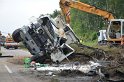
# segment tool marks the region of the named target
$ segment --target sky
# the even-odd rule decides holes
[[[48,14],[53,13],[53,12],[55,9],[60,10],[59,5],[59,1],[61,0],[0,0],[0,30],[4,36],[5,35],[8,33],[12,33],[15,29],[20,28],[24,25],[28,25],[30,23],[32,16],[36,17],[36,18],[40,16],[40,14]]]

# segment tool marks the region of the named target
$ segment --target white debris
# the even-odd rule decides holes
[[[47,72],[49,73],[45,75],[49,76],[54,75],[52,74],[54,73],[50,71],[51,72]]]
[[[95,70],[98,66],[102,66],[98,63],[96,63],[92,61],[90,61],[89,64],[77,66],[75,65],[66,65],[66,64],[56,67],[52,66],[40,67],[36,69],[39,71],[56,71],[69,70],[78,70],[84,73],[88,73],[90,71]]]

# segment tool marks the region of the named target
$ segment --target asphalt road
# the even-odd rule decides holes
[[[1,48],[1,52],[2,52],[4,56],[9,56],[7,55],[12,56],[19,56],[20,55],[22,56],[25,55],[23,56],[30,55],[30,53],[28,51],[20,49],[16,49],[10,48],[11,49],[6,49],[2,47]]]
[[[10,57],[0,57],[0,82],[45,82],[43,81],[40,80],[40,81],[37,79],[28,77],[28,74],[27,76],[20,74],[20,72],[18,71],[22,70],[23,66],[19,65],[12,64],[7,62],[6,60],[9,58],[12,58]],[[0,49],[2,50],[3,56],[11,56],[26,55],[30,55],[30,53],[29,52],[24,50],[18,49],[14,50],[16,49],[12,49],[8,50],[4,48]]]

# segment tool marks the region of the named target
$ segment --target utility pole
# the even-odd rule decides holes
[[[0,30],[0,51],[1,51],[1,41],[2,37],[1,36],[2,35]],[[1,56],[1,52],[0,53]]]
[[[2,34],[0,30],[0,32],[0,37]]]

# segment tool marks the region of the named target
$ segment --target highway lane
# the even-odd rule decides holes
[[[11,49],[6,49],[2,47],[1,46],[1,51],[3,54],[3,56],[8,56],[6,55],[15,56],[20,56],[18,55],[24,56],[22,55],[26,56],[31,54],[28,52],[28,51],[20,49],[16,49],[10,48]]]
[[[45,82],[41,80],[39,80],[35,78],[28,77],[28,75],[26,76],[19,73],[21,72],[18,72],[24,68],[22,65],[17,65],[7,62],[8,57],[4,57],[5,58],[0,58],[0,82]],[[4,48],[2,48],[2,50],[3,56],[9,56],[7,55],[13,56],[17,56],[21,55],[26,56],[31,54],[27,51],[19,49],[15,50],[14,49],[8,50]]]

